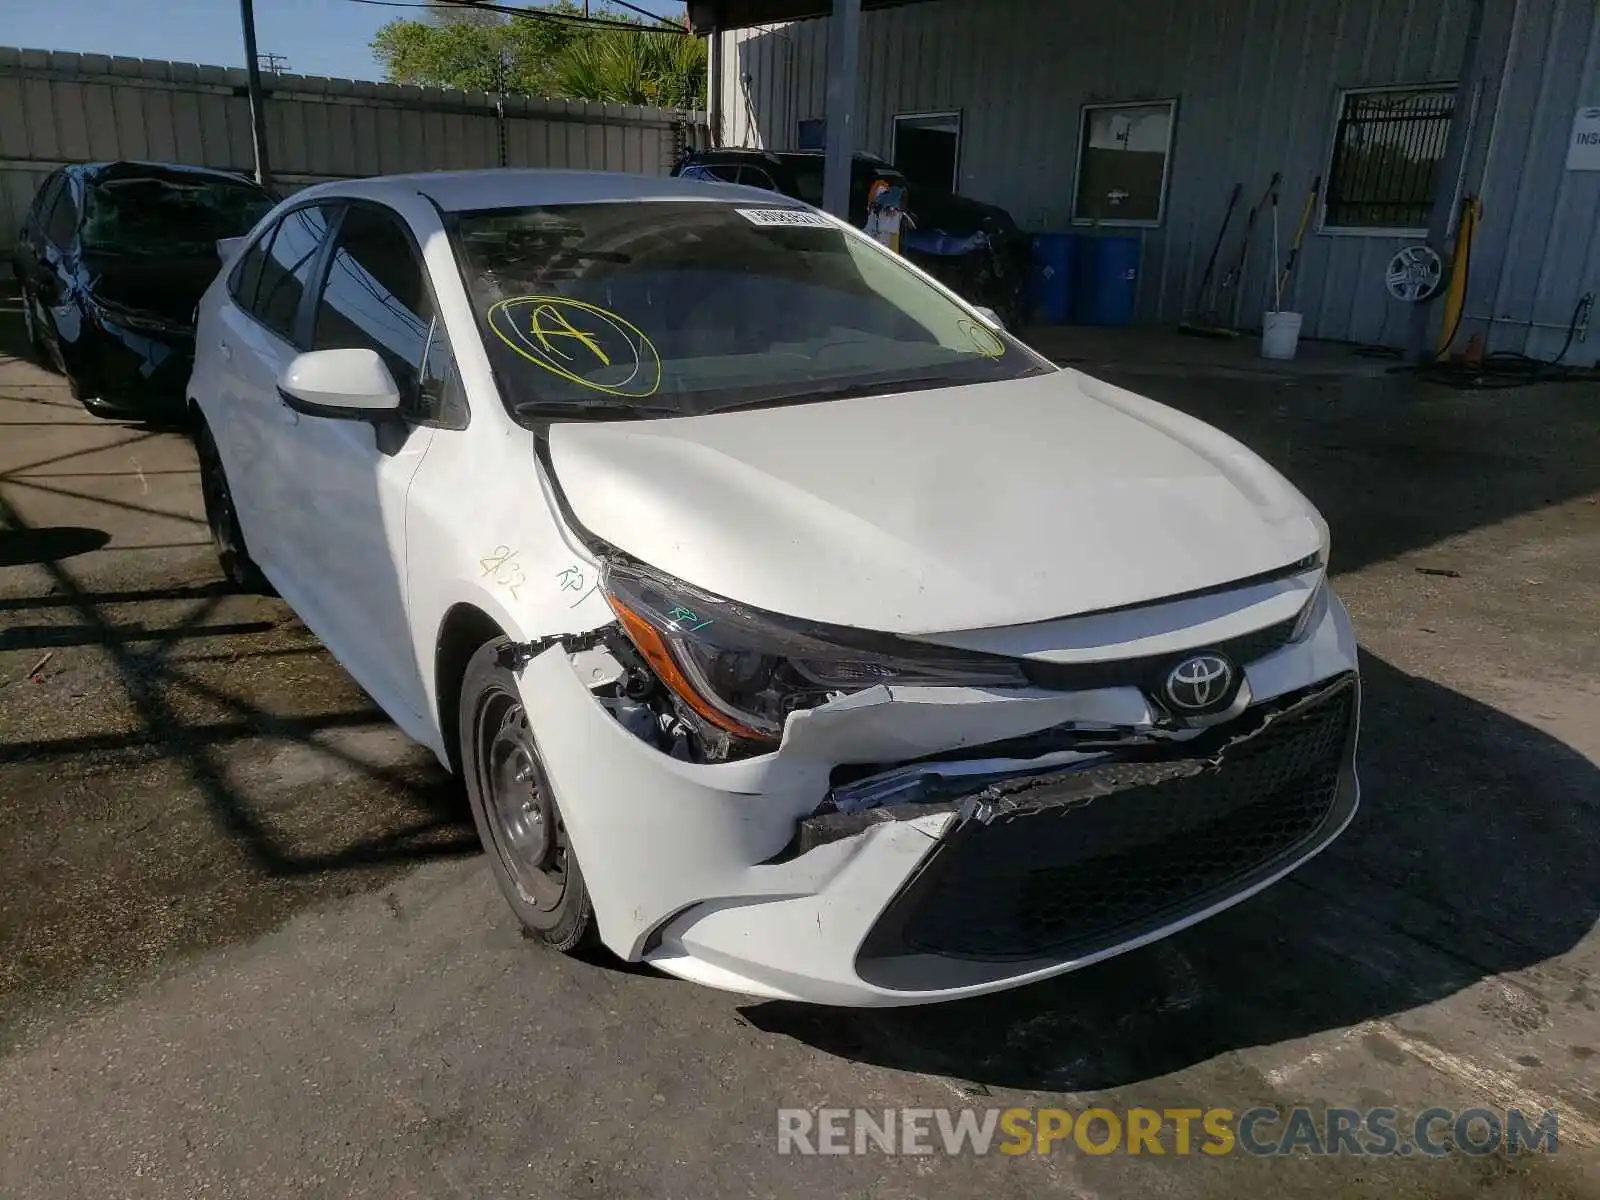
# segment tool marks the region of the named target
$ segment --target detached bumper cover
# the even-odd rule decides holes
[[[609,948],[690,980],[758,996],[847,1005],[898,1005],[962,998],[1047,978],[1158,939],[1253,895],[1318,852],[1342,831],[1359,803],[1353,758],[1359,706],[1355,640],[1342,606],[1333,598],[1313,632],[1245,668],[1258,704],[1243,717],[1179,747],[992,781],[945,801],[849,814],[821,812],[838,764],[890,763],[1020,737],[1070,721],[1140,724],[1153,718],[1137,688],[1012,696],[947,689],[853,696],[792,720],[779,752],[742,762],[704,766],[672,760],[629,735],[591,698],[559,650],[538,656],[522,674],[523,693]],[[807,824],[839,820],[854,824],[810,839]]]

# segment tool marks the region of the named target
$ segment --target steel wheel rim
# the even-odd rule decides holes
[[[493,849],[525,903],[544,913],[557,909],[565,894],[569,851],[566,832],[542,766],[523,707],[517,699],[498,688],[483,699],[477,719],[478,779]]]

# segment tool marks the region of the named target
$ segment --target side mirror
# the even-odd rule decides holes
[[[394,416],[401,403],[399,388],[381,357],[372,349],[330,349],[303,353],[292,359],[277,381],[280,398],[288,407],[306,415],[335,419],[376,420]]]
[[[1005,326],[1003,321],[995,310],[986,306],[973,306],[976,313],[987,323],[997,329],[1004,330]]]

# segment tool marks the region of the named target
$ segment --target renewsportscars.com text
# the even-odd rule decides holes
[[[1557,1113],[1550,1111],[1430,1108],[1408,1116],[1393,1108],[1252,1108],[1237,1114],[1229,1109],[1014,1108],[780,1109],[777,1115],[778,1153],[805,1155],[1011,1155],[1064,1153],[1153,1155],[1388,1156],[1556,1152],[1558,1145]]]

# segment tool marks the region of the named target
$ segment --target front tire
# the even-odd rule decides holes
[[[238,518],[222,462],[209,427],[197,418],[195,436],[205,513],[222,573],[233,586],[242,592],[259,594],[270,592],[270,584],[250,556]]]
[[[592,905],[520,696],[515,675],[499,661],[511,642],[502,636],[487,643],[474,654],[465,671],[458,710],[461,767],[475,824],[500,888],[527,934],[559,951],[570,952],[591,947],[598,938]]]

